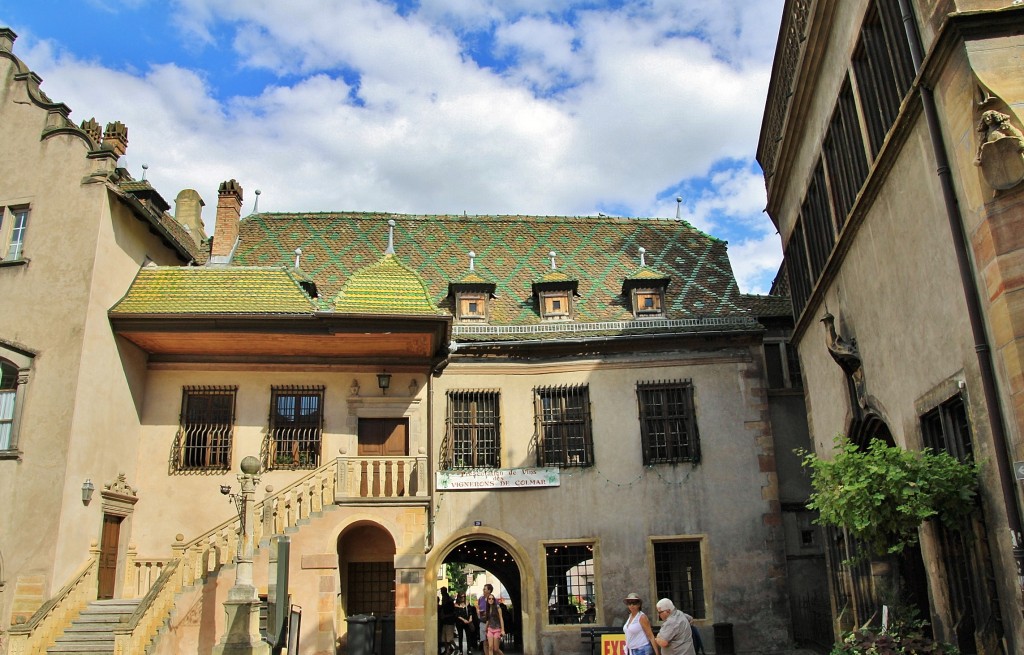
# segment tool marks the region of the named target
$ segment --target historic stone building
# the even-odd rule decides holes
[[[906,588],[939,637],[957,643],[963,653],[1020,652],[1024,647],[1021,596],[1021,498],[1012,463],[1024,460],[1021,429],[1024,424],[1024,289],[1024,184],[1020,111],[1024,98],[1020,64],[1024,48],[1024,9],[1010,2],[860,0],[855,2],[793,0],[786,3],[758,152],[768,191],[768,213],[780,232],[796,321],[793,339],[799,353],[812,438],[818,453],[828,454],[838,433],[863,445],[876,437],[909,449],[934,448],[981,463],[982,494],[972,536],[924,525],[920,550],[902,558]],[[832,607],[837,630],[868,621],[879,606],[868,570],[839,564],[854,549],[835,530],[830,534]]]
[[[770,388],[791,389],[797,373],[777,330],[765,365],[763,321],[779,319],[778,307],[739,294],[722,242],[678,220],[579,217],[394,215],[357,213],[243,215],[243,186],[231,179],[218,186],[214,236],[204,235],[199,194],[186,190],[177,196],[175,218],[160,193],[116,165],[127,144],[127,127],[70,122],[68,108],[41,93],[38,79],[12,53],[14,33],[0,29],[0,129],[8,155],[0,166],[0,303],[0,491],[0,634],[9,653],[37,653],[91,640],[110,652],[210,653],[224,638],[233,582],[251,574],[257,592],[271,590],[270,552],[282,535],[290,538],[289,593],[302,612],[301,652],[330,653],[346,648],[351,617],[377,615],[385,652],[435,653],[437,575],[445,562],[465,562],[499,577],[512,608],[512,647],[531,654],[580,651],[580,623],[614,625],[624,619],[623,596],[672,597],[711,637],[713,624],[731,624],[739,651],[779,650],[788,643],[787,534],[804,556],[821,547],[799,541],[807,530],[794,487],[779,489],[772,424],[786,425],[786,444],[800,438],[800,424],[770,409]],[[254,517],[242,527],[237,507],[239,471],[247,457],[242,485],[256,484]],[[82,612],[114,616],[108,628],[88,637],[73,620]],[[250,531],[257,543],[252,565],[233,559]]]

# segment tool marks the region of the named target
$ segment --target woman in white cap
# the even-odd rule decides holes
[[[645,613],[641,611],[642,601],[638,593],[630,593],[624,600],[629,612],[629,616],[626,621],[623,630],[625,634],[625,644],[627,651],[627,655],[655,655],[660,653],[660,649],[655,639],[650,622]]]
[[[656,605],[659,619],[663,621],[656,640],[662,651],[662,655],[696,655],[693,642],[691,627],[684,613],[676,608],[671,600],[663,597]]]

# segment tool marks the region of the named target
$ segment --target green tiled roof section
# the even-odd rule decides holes
[[[709,236],[680,220],[591,217],[469,216],[433,216],[346,212],[342,213],[258,214],[247,216],[240,224],[241,242],[233,260],[237,265],[278,266],[292,262],[295,248],[302,247],[302,269],[314,279],[323,298],[334,298],[355,272],[377,261],[387,246],[387,219],[396,219],[395,250],[399,259],[419,274],[434,305],[442,305],[452,283],[466,274],[465,252],[475,250],[475,273],[497,286],[490,307],[490,323],[512,325],[541,323],[533,296],[533,283],[541,282],[550,270],[550,250],[558,252],[558,271],[578,283],[575,316],[579,322],[632,320],[632,313],[622,293],[622,281],[638,270],[637,249],[644,246],[648,265],[672,280],[665,295],[667,318],[691,318],[705,316],[749,315],[746,306],[739,303],[740,294],[729,262],[725,242]]]
[[[666,274],[647,266],[642,266],[626,277],[626,279],[639,280],[652,280],[671,279],[670,275]]]
[[[793,313],[790,296],[743,294],[740,301],[749,308],[752,314],[757,317],[791,317]]]
[[[196,267],[148,267],[140,270],[125,296],[111,310],[111,315],[173,314],[310,314],[320,309],[299,285],[293,273],[283,268],[258,268],[240,267],[218,268]]]
[[[575,281],[575,279],[570,277],[560,270],[548,270],[537,282],[547,283],[548,282],[562,282]]]
[[[423,280],[415,271],[401,263],[396,256],[388,254],[375,263],[355,272],[342,289],[335,300],[334,307],[336,312],[343,313],[409,315],[437,315],[442,313],[431,300]]]
[[[457,283],[468,284],[487,284],[492,282],[482,277],[474,270],[468,272],[460,278],[452,281]]]

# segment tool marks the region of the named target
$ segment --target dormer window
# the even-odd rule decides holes
[[[622,294],[629,299],[634,318],[639,319],[665,318],[665,292],[670,281],[670,277],[648,266],[646,262],[646,249],[641,246],[638,250],[640,259],[640,267],[623,280]]]
[[[456,317],[458,320],[487,321],[488,298],[489,294],[477,291],[456,291]]]
[[[634,315],[639,318],[663,317],[664,292],[663,289],[655,288],[637,288],[632,290]]]
[[[548,320],[570,320],[572,317],[571,291],[567,289],[563,290],[558,290],[542,291],[539,293],[541,313],[543,319]]]

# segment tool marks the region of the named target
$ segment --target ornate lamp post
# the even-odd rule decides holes
[[[254,531],[253,507],[255,488],[259,480],[260,461],[251,455],[241,461],[241,473],[237,477],[240,484],[240,493],[235,499],[241,523],[240,535],[236,557],[236,579],[224,604],[226,616],[226,632],[213,651],[215,655],[235,655],[270,654],[270,647],[261,637],[259,627],[259,600],[257,590],[253,583]]]

